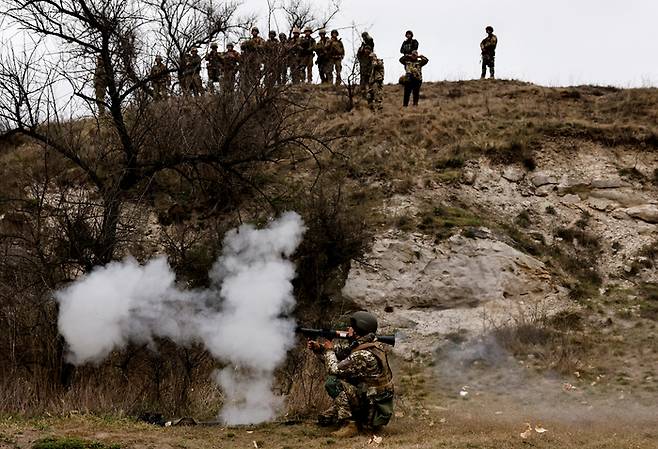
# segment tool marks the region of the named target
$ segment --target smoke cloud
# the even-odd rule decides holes
[[[271,392],[274,370],[285,359],[286,353],[294,344],[294,321],[286,317],[295,304],[291,282],[295,275],[294,265],[288,260],[301,241],[305,228],[300,216],[289,211],[262,230],[250,225],[244,225],[226,234],[223,244],[223,253],[215,263],[210,273],[211,285],[207,290],[186,291],[176,287],[175,276],[165,257],[157,258],[142,266],[132,258],[97,268],[88,275],[55,295],[60,304],[59,329],[67,342],[70,362],[77,364],[102,361],[112,350],[124,348],[128,343],[152,343],[155,338],[168,338],[182,346],[200,341],[215,358],[226,364],[226,368],[216,373],[215,379],[225,393],[226,402],[219,416],[228,424],[258,423],[272,419],[283,402]]]

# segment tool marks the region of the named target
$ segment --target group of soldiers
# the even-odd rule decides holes
[[[181,95],[198,96],[206,92],[213,93],[218,89],[223,92],[232,92],[239,86],[251,88],[262,84],[266,86],[283,85],[290,81],[294,84],[313,82],[313,65],[317,65],[321,84],[342,84],[342,62],[345,56],[345,49],[337,30],[332,30],[329,37],[325,29],[318,30],[318,39],[313,37],[313,30],[307,26],[303,32],[298,28],[293,29],[290,36],[270,30],[267,40],[262,38],[258,28],[254,27],[251,31],[251,37],[242,43],[238,52],[232,43],[227,43],[225,52],[219,52],[217,43],[212,43],[209,50],[203,58],[195,47],[180,57],[176,69],[172,70],[166,66],[161,56],[157,56],[149,74],[153,98],[158,101],[170,95],[172,84],[172,72],[176,72]],[[361,34],[362,41],[357,53],[360,92],[373,110],[382,110],[384,73],[384,62],[375,53],[375,42],[367,31]],[[422,67],[428,63],[428,58],[418,53],[419,44],[412,31],[408,30],[400,49],[400,63],[405,67],[405,75],[399,79],[404,88],[403,106],[407,107],[413,95],[413,105],[417,105],[422,81]],[[482,79],[486,74],[487,67],[493,79],[497,38],[493,33],[493,27],[486,26],[487,37],[480,44],[482,59]],[[107,87],[105,80],[103,60],[98,56],[94,80],[94,86],[100,114],[104,112],[103,104]],[[204,87],[201,75],[203,60],[206,61],[207,83]]]
[[[262,38],[258,28],[254,27],[251,31],[251,37],[242,43],[238,52],[232,43],[227,44],[225,52],[219,52],[217,43],[211,43],[209,52],[202,58],[195,47],[180,58],[177,70],[180,89],[183,95],[200,95],[206,91],[214,92],[217,86],[221,89],[231,91],[239,84],[251,86],[261,83],[268,85],[292,83],[313,82],[313,62],[317,65],[321,83],[341,85],[342,61],[345,55],[344,47],[337,30],[332,30],[329,37],[324,29],[318,31],[319,36],[317,40],[312,37],[313,29],[306,27],[303,33],[297,28],[293,29],[290,37],[283,33],[270,32],[267,40]],[[167,95],[172,81],[169,70],[158,55],[149,75],[152,80],[153,94],[157,100]],[[203,60],[205,60],[208,80],[205,89],[202,83],[201,73]]]

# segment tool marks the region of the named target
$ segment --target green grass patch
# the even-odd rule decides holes
[[[54,438],[50,437],[36,441],[33,445],[31,449],[121,449],[121,446],[117,444],[113,444],[107,445],[103,443],[83,440],[76,438]]]
[[[442,204],[420,213],[418,218],[419,220],[418,229],[424,233],[430,235],[435,235],[437,242],[444,240],[455,234],[462,228],[482,226],[482,220],[469,211],[458,207],[448,206]]]

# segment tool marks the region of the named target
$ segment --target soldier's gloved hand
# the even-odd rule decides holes
[[[324,348],[319,342],[312,340],[308,340],[307,343],[307,348],[317,354],[320,354],[324,352]]]

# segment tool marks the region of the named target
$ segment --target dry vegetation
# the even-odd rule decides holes
[[[299,150],[270,166],[255,166],[246,171],[247,184],[202,170],[202,183],[185,183],[188,172],[163,171],[146,182],[126,203],[155,216],[155,224],[139,214],[122,229],[132,237],[118,247],[143,259],[158,251],[166,251],[181,279],[194,286],[203,285],[224,231],[242,220],[263,221],[274,212],[291,208],[301,211],[310,229],[297,257],[299,276],[295,286],[300,305],[297,314],[305,324],[333,324],[351,306],[331,301],[338,295],[351,262],[366,251],[372,234],[384,226],[431,235],[438,242],[460,231],[467,237],[485,225],[522,251],[542,259],[562,280],[581,309],[549,318],[545,316],[519,317],[514,326],[492,329],[492,335],[505,350],[540,373],[555,372],[573,379],[575,371],[583,385],[596,381],[612,390],[621,385],[639,385],[652,396],[658,387],[655,370],[658,287],[650,282],[633,287],[611,285],[605,295],[598,294],[604,280],[596,265],[602,242],[589,227],[587,214],[571,226],[554,228],[555,243],[548,245],[529,231],[538,216],[526,210],[507,218],[450,196],[427,199],[417,214],[394,216],[382,213],[382,203],[398,194],[410,194],[445,186],[448,192],[468,175],[470,161],[482,157],[499,165],[519,164],[533,171],[545,145],[558,143],[564,152],[575,151],[584,142],[597,142],[612,148],[622,146],[645,152],[658,152],[658,91],[651,89],[624,90],[592,86],[552,89],[514,81],[425,83],[420,107],[400,111],[401,93],[398,86],[386,86],[385,109],[375,116],[362,103],[346,113],[344,93],[327,87],[302,87],[289,93],[298,103],[313,98],[293,126],[313,126],[318,135],[330,136],[332,150],[310,154]],[[25,190],[55,183],[71,190],[88,188],[78,170],[24,139],[16,138],[0,147],[0,214],[15,237],[53,250],[32,277],[20,278],[26,267],[0,283],[3,367],[0,411],[20,414],[65,413],[73,410],[136,415],[145,409],[212,417],[221,403],[221,393],[206,380],[216,365],[201,348],[179,348],[166,341],[158,342],[158,353],[144,347],[130,347],[99,366],[75,369],[63,363],[63,343],[56,330],[56,307],[48,298],[48,291],[86,268],[80,262],[86,254],[84,225],[68,214],[58,226],[34,228],[34,220],[42,216],[44,202]],[[400,367],[400,409],[404,412],[387,431],[383,447],[520,447],[524,417],[508,421],[477,417],[480,410],[438,395],[428,374],[432,361],[423,367]],[[258,427],[252,435],[241,429],[155,429],[128,421],[110,422],[75,417],[70,420],[52,420],[15,424],[5,420],[0,431],[9,448],[49,435],[67,435],[141,447],[197,447],[245,447],[262,440],[264,447],[350,447],[307,425]],[[655,429],[627,428],[603,441],[595,427],[584,432],[577,425],[556,421],[547,437],[531,441],[535,447],[653,447]],[[294,353],[279,374],[281,391],[290,397],[290,417],[306,416],[323,402],[318,365]],[[101,131],[83,122],[72,124],[86,152],[93,152]],[[657,265],[656,243],[643,249],[628,276]],[[631,167],[621,175],[649,184],[658,182],[658,172],[642,173]],[[407,430],[419,421],[425,428],[420,434]],[[450,411],[432,408],[450,403]],[[39,280],[46,272],[52,277],[45,283]],[[56,242],[62,228],[65,241]],[[556,212],[546,207],[546,217]]]

